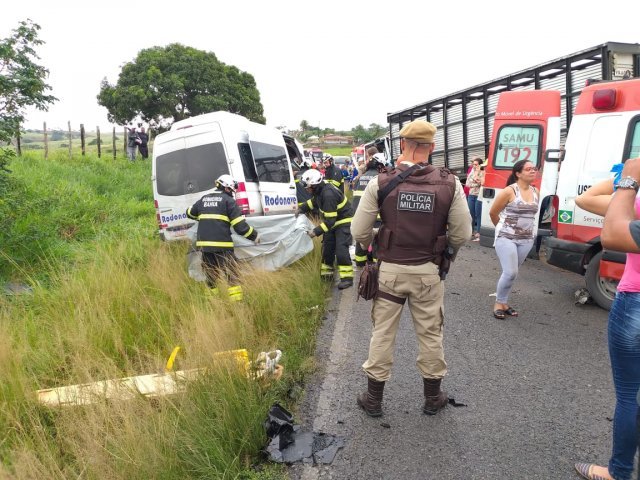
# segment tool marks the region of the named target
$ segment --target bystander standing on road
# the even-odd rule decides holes
[[[472,168],[470,174],[467,175],[466,185],[469,189],[467,199],[472,221],[473,241],[479,241],[480,237],[480,230],[482,214],[482,202],[479,198],[479,194],[482,186],[484,183],[484,172],[481,168],[483,160],[479,157],[475,157],[472,162]]]
[[[640,418],[639,413],[640,391],[640,219],[640,200],[637,196],[640,176],[640,158],[625,161],[621,177],[614,188],[614,179],[609,179],[596,184],[576,199],[576,203],[580,208],[605,217],[601,238],[603,247],[622,252],[628,252],[624,271],[609,315],[608,328],[608,341],[612,373],[616,397],[616,404],[613,426],[613,440],[612,453],[607,467],[586,463],[579,463],[574,467],[582,477],[591,480],[630,480],[640,440]]]
[[[448,396],[440,387],[447,370],[443,348],[444,307],[444,277],[447,264],[471,235],[471,221],[461,184],[455,175],[445,169],[437,168],[427,163],[434,148],[435,126],[423,120],[414,120],[400,131],[400,154],[395,169],[370,179],[352,223],[352,234],[365,250],[372,243],[374,235],[373,228],[379,213],[383,224],[377,235],[377,256],[381,262],[377,297],[373,301],[371,314],[373,326],[368,358],[362,366],[368,381],[367,390],[357,397],[357,403],[370,416],[382,416],[382,402],[385,383],[390,378],[396,334],[404,303],[408,301],[420,350],[416,363],[422,377],[424,397],[423,412],[432,416],[447,404]]]
[[[519,268],[532,248],[537,229],[535,219],[538,209],[538,192],[532,184],[536,177],[537,169],[530,161],[520,160],[514,164],[506,186],[498,195],[493,203],[489,215],[495,227],[495,250],[502,268],[502,272],[497,284],[496,299],[493,310],[494,317],[502,320],[509,316],[518,317],[518,312],[508,304],[509,296],[514,282],[518,275]]]

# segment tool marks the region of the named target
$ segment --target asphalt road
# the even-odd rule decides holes
[[[326,320],[319,337],[317,353],[318,374],[306,388],[305,399],[295,419],[303,428],[343,436],[347,443],[330,466],[315,467],[298,465],[290,467],[291,479],[312,479],[577,479],[572,467],[577,460],[606,464],[609,458],[614,400],[606,340],[607,313],[594,305],[574,305],[574,292],[585,285],[581,276],[551,267],[538,260],[525,261],[509,302],[520,311],[520,316],[503,321],[494,319],[491,312],[500,269],[493,249],[470,243],[462,249],[446,282],[445,311],[445,354],[449,370],[443,385],[450,395],[467,407],[449,407],[432,417],[422,414],[422,382],[416,367],[417,345],[410,317],[406,305],[397,339],[394,369],[385,390],[383,418],[370,419],[356,406],[355,395],[367,385],[361,366],[367,355],[371,326],[369,314],[371,302],[355,301],[355,290],[335,291]]]

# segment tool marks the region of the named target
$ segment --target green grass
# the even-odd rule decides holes
[[[317,250],[287,269],[271,273],[244,268],[245,303],[233,304],[227,298],[207,299],[202,286],[188,277],[186,263],[187,244],[180,242],[164,243],[157,239],[148,164],[98,160],[94,158],[48,161],[30,155],[12,163],[12,186],[6,201],[0,205],[3,215],[18,209],[2,238],[3,278],[33,284],[34,295],[0,298],[0,478],[115,478],[130,479],[237,478],[261,480],[285,478],[285,470],[273,465],[256,472],[252,467],[266,441],[262,423],[273,401],[296,407],[288,393],[296,389],[314,367],[312,357],[322,309],[326,292],[318,277],[320,257]],[[202,368],[207,372],[181,394],[152,401],[145,398],[123,401],[100,402],[86,407],[49,408],[38,405],[34,392],[39,389],[162,371],[173,347],[181,347],[174,369]],[[217,362],[212,353],[237,348],[248,348],[251,359],[259,352],[282,348],[285,374],[279,382],[265,383],[247,379],[236,367]]]
[[[350,156],[352,152],[353,146],[343,146],[337,147],[328,147],[323,150],[326,153],[330,153],[331,155],[338,156]]]

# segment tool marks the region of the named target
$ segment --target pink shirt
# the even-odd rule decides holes
[[[626,263],[623,275],[618,286],[617,290],[621,292],[633,292],[635,293],[640,292],[640,254],[636,253],[627,253]],[[640,198],[636,198],[635,204],[636,212],[636,216],[640,218]]]

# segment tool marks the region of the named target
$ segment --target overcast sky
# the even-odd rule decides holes
[[[50,128],[65,128],[69,119],[76,130],[82,122],[87,130],[109,128],[106,109],[97,105],[96,97],[103,77],[115,85],[122,65],[133,60],[141,49],[178,43],[215,53],[218,59],[255,76],[268,125],[297,128],[303,119],[314,125],[347,130],[359,124],[386,123],[386,114],[566,55],[608,42],[640,43],[640,4],[634,1],[610,0],[593,3],[565,1],[509,2],[487,0],[482,2],[407,0],[385,2],[353,0],[310,2],[303,0],[259,0],[115,2],[20,0],[5,2],[0,17],[0,38],[8,37],[21,20],[29,18],[41,26],[40,38],[47,43],[39,48],[40,63],[51,71],[48,81],[59,100],[47,112],[29,111],[26,128],[41,128],[44,120]]]

